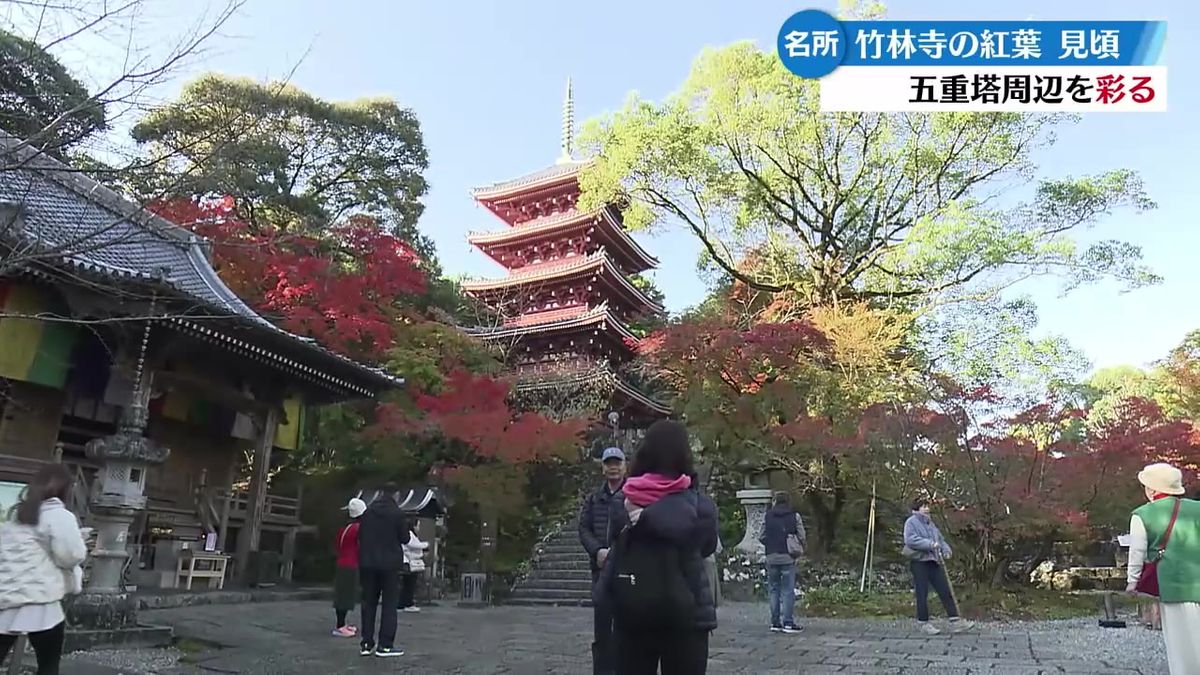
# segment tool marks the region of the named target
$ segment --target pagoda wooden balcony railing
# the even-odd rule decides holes
[[[302,501],[300,497],[290,497],[268,494],[265,499],[264,518],[285,521],[291,523],[299,523]],[[249,495],[247,491],[239,490],[231,491],[219,488],[210,488],[211,498],[208,502],[211,506],[210,517],[219,513],[217,505],[222,505],[228,500],[230,519],[240,518],[244,519],[248,511]]]

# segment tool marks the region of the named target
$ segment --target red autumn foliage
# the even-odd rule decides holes
[[[222,279],[240,296],[262,313],[276,317],[286,329],[313,338],[334,349],[350,355],[378,361],[393,344],[394,323],[400,312],[398,300],[424,291],[426,282],[418,257],[408,245],[384,231],[373,217],[355,215],[317,235],[289,233],[271,226],[255,228],[237,215],[232,198],[218,198],[181,198],[160,202],[149,207],[157,214],[193,231],[212,242],[213,262]]]
[[[697,376],[715,375],[724,385],[739,393],[757,393],[767,384],[828,355],[830,343],[823,333],[807,321],[793,321],[785,323],[760,323],[747,330],[731,327],[719,320],[712,319],[677,324],[655,333],[634,345],[640,357],[654,364],[657,374],[681,390],[697,380]]]
[[[862,436],[857,433],[845,433],[837,429],[825,418],[802,415],[774,429],[776,435],[796,443],[801,443],[828,453],[859,449],[863,444]]]
[[[508,402],[509,385],[488,376],[477,376],[463,370],[457,370],[447,376],[441,392],[436,394],[418,393],[414,399],[419,418],[392,402],[379,405],[376,424],[378,433],[435,433],[466,445],[479,460],[518,464],[571,456],[578,448],[588,419],[576,419],[558,422],[536,413],[522,413],[514,410]]]
[[[1144,464],[1167,460],[1182,466],[1194,465],[1199,457],[1191,423],[1168,419],[1154,402],[1133,397],[1120,402],[1113,415],[1090,421],[1085,411],[1047,401],[1013,414],[991,390],[948,387],[926,405],[874,407],[865,414],[860,431],[875,453],[884,454],[917,480],[904,488],[932,496],[941,503],[940,512],[954,532],[975,544],[975,562],[983,573],[997,574],[1012,556],[1031,556],[1036,562],[1058,538],[1121,530],[1130,510],[1142,500],[1135,475]]]

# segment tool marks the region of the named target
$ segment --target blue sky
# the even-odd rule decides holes
[[[757,0],[753,2],[613,0],[600,2],[524,1],[399,2],[386,0],[250,0],[206,54],[160,95],[170,96],[190,75],[209,70],[261,78],[283,77],[298,63],[293,83],[330,100],[386,95],[415,110],[422,124],[431,162],[427,176],[431,185],[420,227],[435,240],[444,266],[451,274],[494,275],[501,270],[465,242],[467,231],[497,228],[501,224],[469,199],[468,189],[552,164],[558,152],[561,104],[566,76],[574,80],[577,117],[580,121],[619,106],[631,90],[653,100],[665,96],[682,82],[701,48],[750,38],[771,49],[780,23],[793,12],[813,7],[832,9],[836,3]],[[1018,288],[1036,297],[1042,314],[1039,332],[1064,334],[1097,365],[1142,364],[1160,357],[1200,322],[1195,295],[1200,289],[1200,231],[1195,218],[1197,172],[1190,160],[1200,155],[1200,134],[1188,119],[1200,119],[1200,9],[1190,0],[1128,2],[1013,0],[1003,3],[897,0],[889,3],[889,19],[1168,19],[1166,55],[1171,72],[1168,114],[1094,114],[1061,132],[1059,143],[1040,157],[1044,175],[1082,174],[1123,167],[1139,170],[1159,208],[1148,214],[1117,213],[1100,224],[1088,237],[1125,239],[1143,246],[1146,259],[1165,280],[1161,286],[1125,294],[1107,283],[1058,297],[1056,283],[1032,282]],[[673,311],[697,302],[704,294],[693,269],[698,245],[684,233],[672,232],[643,240],[663,262],[655,277]],[[147,17],[169,29],[174,19]]]

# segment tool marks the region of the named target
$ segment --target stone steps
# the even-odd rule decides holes
[[[591,606],[591,571],[590,560],[578,538],[578,525],[576,521],[569,521],[557,532],[536,548],[528,575],[515,585],[509,604],[545,606]]]
[[[561,568],[535,568],[538,578],[544,580],[576,580],[581,579],[580,568],[577,567]],[[590,569],[587,570],[589,582],[590,580]]]
[[[539,578],[523,585],[524,590],[553,591],[561,591],[587,593],[590,598],[591,584],[591,580],[590,575],[585,578],[581,578],[578,576],[571,578],[547,578],[539,576]]]
[[[590,576],[586,581],[570,586],[559,586],[551,585],[551,582],[534,580],[519,585],[514,590],[511,597],[517,599],[550,600],[580,602],[590,602],[592,596],[591,591]]]
[[[507,600],[505,604],[517,606],[535,606],[558,607],[591,607],[592,603],[590,599],[572,599],[566,600],[544,599],[521,597],[513,597]]]

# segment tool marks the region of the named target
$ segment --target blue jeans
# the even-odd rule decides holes
[[[772,626],[790,625],[794,623],[795,586],[796,568],[794,563],[779,565],[767,565],[767,576]]]

